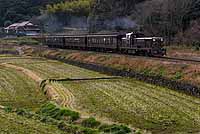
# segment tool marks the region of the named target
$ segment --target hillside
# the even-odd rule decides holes
[[[47,4],[51,4],[63,1],[63,0],[28,0],[0,0],[0,27],[9,25],[9,24],[20,21],[27,20],[31,19],[33,16],[39,16],[40,14],[40,10],[44,9]]]
[[[136,0],[132,1],[128,0],[78,0],[46,0],[42,1],[38,0],[0,0],[0,27],[9,25],[10,24],[16,22],[30,19],[39,21],[43,29],[48,32],[56,32],[61,30],[64,26],[71,27],[89,29],[90,32],[108,31],[119,31],[123,30],[128,31],[138,30],[143,32],[147,35],[156,36],[161,36],[166,37],[168,44],[172,42],[178,44],[184,43],[185,44],[199,45],[199,36],[198,36],[200,32],[199,28],[200,24],[199,22],[200,12],[200,0]]]
[[[200,24],[199,22],[200,12],[200,1],[198,0],[139,0],[129,1],[131,0],[117,0],[119,1],[111,0],[79,0],[77,1],[67,1],[47,6],[45,14],[51,17],[45,20],[50,24],[48,28],[57,30],[56,26],[60,27],[65,26],[83,28],[89,29],[90,32],[109,31],[131,31],[135,30],[144,32],[146,35],[153,36],[162,36],[166,38],[166,43],[171,44],[169,43],[199,45],[199,36],[198,36],[200,32],[199,28]],[[51,23],[48,22],[51,21]]]

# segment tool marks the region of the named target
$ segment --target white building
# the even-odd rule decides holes
[[[39,29],[38,25],[35,25],[28,21],[24,21],[26,22],[16,23],[15,23],[5,28],[4,27],[4,31],[8,34],[11,34],[24,35],[28,36],[37,35],[40,33],[40,29]]]

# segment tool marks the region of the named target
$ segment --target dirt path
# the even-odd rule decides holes
[[[74,97],[72,93],[63,86],[60,84],[56,82],[52,83],[50,83],[47,81],[46,80],[46,85],[45,87],[46,93],[49,98],[50,99],[54,101],[60,105],[66,107],[73,109],[72,108],[74,109],[72,105],[73,105],[74,99]],[[5,67],[14,69],[25,74],[27,76],[35,81],[39,84],[44,80],[32,71],[28,69],[18,66],[6,63],[2,63],[1,65]],[[0,107],[1,109],[1,105]]]
[[[11,64],[5,63],[0,64],[4,66],[5,66],[5,67],[14,69],[20,72],[22,72],[29,77],[38,83],[41,83],[43,79],[41,78],[33,72],[31,70],[23,68],[23,67],[16,66]]]
[[[4,109],[5,107],[1,105],[0,104],[0,109]]]

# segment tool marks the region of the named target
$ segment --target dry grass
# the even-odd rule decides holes
[[[19,72],[9,68],[5,68],[5,67],[0,65],[0,104],[6,106],[10,106],[18,108],[28,108],[33,110],[38,108],[42,104],[46,101],[46,98],[39,90],[40,87],[37,84],[37,83],[25,75]]]
[[[200,64],[197,64],[185,62],[168,61],[156,60],[147,58],[139,57],[134,57],[115,54],[106,54],[91,52],[79,52],[75,51],[73,52],[66,50],[66,53],[62,50],[56,50],[58,51],[52,50],[48,50],[48,53],[44,52],[43,54],[47,56],[53,56],[51,57],[61,56],[66,58],[66,59],[84,62],[87,63],[91,63],[98,64],[102,65],[119,69],[130,70],[136,71],[148,75],[155,75],[164,77],[172,79],[179,81],[184,81],[198,86],[200,83]]]
[[[167,48],[167,54],[168,56],[179,57],[199,57],[200,55],[200,51],[193,49],[195,48],[190,47],[186,47],[182,46],[184,47],[178,46],[170,46],[168,47]]]
[[[106,117],[113,121],[132,125],[132,126],[150,130],[155,133],[165,133],[188,132],[193,132],[200,131],[200,109],[199,105],[200,103],[200,99],[189,96],[167,89],[160,87],[155,86],[137,81],[129,79],[122,79],[120,80],[110,80],[88,81],[66,82],[62,82],[67,89],[75,96],[75,100],[76,108],[92,114],[95,116]]]

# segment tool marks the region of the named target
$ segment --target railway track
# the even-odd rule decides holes
[[[165,56],[167,57],[152,57],[155,58],[167,60],[180,61],[189,62],[200,63],[200,58],[198,59],[194,59],[190,58],[192,59],[188,58],[179,58],[173,57],[169,57]]]
[[[163,56],[164,57],[158,56],[151,57],[145,56],[141,56],[126,54],[116,53],[109,51],[111,52],[104,52],[94,51],[78,50],[74,50],[76,53],[77,51],[84,52],[93,52],[101,54],[110,55],[115,55],[117,56],[122,55],[134,58],[139,58],[154,59],[166,60],[179,61],[192,62],[196,63],[200,63],[200,57],[194,57],[194,59],[190,58],[186,58],[182,57],[182,58],[173,57]],[[65,49],[53,48],[52,48],[44,47],[49,49],[52,50],[63,50]],[[66,49],[68,50],[72,50],[73,52],[73,49]]]
[[[134,58],[139,58],[152,59],[165,60],[178,61],[189,62],[200,63],[200,57],[187,58],[181,57],[180,58],[174,57],[162,56],[164,57],[160,56],[149,57],[147,56],[140,56],[127,54],[123,54],[110,52],[106,53],[102,52],[96,52],[94,53],[105,54],[111,55],[109,54],[116,55],[117,56],[122,55]]]

